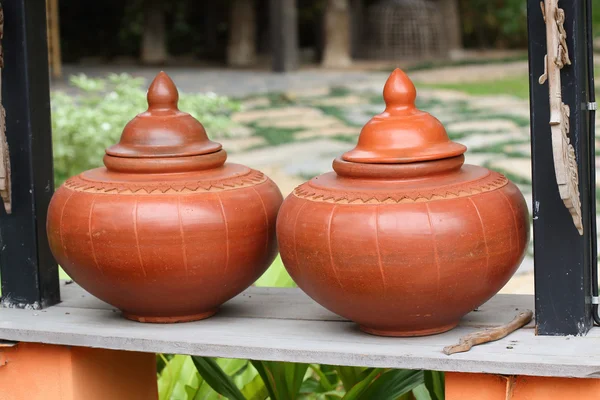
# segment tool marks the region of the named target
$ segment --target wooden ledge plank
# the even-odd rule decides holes
[[[225,304],[218,313],[222,316],[234,316],[248,318],[260,318],[333,321],[346,321],[345,319],[329,311],[321,306],[298,288],[282,288],[252,287]],[[509,322],[521,309],[534,309],[533,296],[523,295],[497,295],[477,310],[464,317],[462,324],[469,326],[496,326]],[[113,310],[113,307],[93,296],[76,284],[63,284],[61,286],[61,293],[62,301],[56,307],[83,308],[109,310]],[[532,328],[533,324],[527,326]]]
[[[0,339],[136,351],[188,354],[208,356],[378,367],[443,370],[447,371],[570,377],[600,377],[600,330],[594,328],[587,337],[535,337],[533,329],[522,329],[502,340],[475,347],[469,352],[447,356],[442,353],[443,347],[458,341],[459,337],[479,329],[508,321],[517,313],[517,309],[532,307],[532,296],[498,295],[478,311],[470,313],[459,327],[447,333],[419,338],[386,338],[373,336],[360,332],[354,323],[343,320],[320,307],[298,289],[251,288],[242,295],[224,305],[220,313],[210,319],[190,323],[167,325],[143,324],[123,319],[118,311],[88,295],[73,284],[63,290],[64,303],[41,311],[10,309],[0,309]]]
[[[246,318],[217,316],[207,320],[187,324],[165,325],[142,324],[125,320],[118,313],[109,310],[75,309],[64,307],[55,307],[42,311],[7,309],[1,311],[0,335],[3,339],[137,351],[191,354],[209,356],[334,364],[473,372],[551,376],[595,377],[600,372],[600,347],[584,338],[534,337],[532,330],[519,331],[504,340],[480,346],[467,353],[445,356],[441,351],[445,345],[456,342],[460,336],[472,332],[477,328],[460,327],[448,333],[421,338],[409,338],[405,339],[376,337],[362,333],[350,322],[267,319],[255,320]]]

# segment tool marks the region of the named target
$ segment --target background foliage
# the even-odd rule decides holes
[[[135,59],[139,54],[143,28],[143,11],[152,0],[133,0],[129,1],[107,0],[100,2],[83,2],[76,0],[60,0],[61,22],[61,41],[64,62],[75,62],[83,59],[110,60],[125,56]],[[193,0],[175,0],[170,2],[159,2],[164,12],[166,25],[167,45],[170,54],[174,56],[190,56],[201,60],[224,61],[226,53],[229,28],[229,10],[230,0],[215,2],[200,2]],[[457,0],[463,33],[463,40],[466,48],[525,48],[527,43],[526,0]],[[322,20],[325,0],[298,0],[299,45],[320,49],[322,42]],[[263,54],[269,51],[268,22],[268,0],[255,0],[257,11],[257,46],[259,53]],[[600,0],[592,0],[595,32],[600,32]],[[367,7],[379,0],[362,0]]]
[[[460,0],[460,10],[464,43],[466,47],[484,47],[488,48],[527,47],[527,29],[526,22],[527,2],[523,0]]]

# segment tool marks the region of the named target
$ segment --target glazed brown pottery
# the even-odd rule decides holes
[[[277,254],[275,220],[283,197],[276,185],[262,173],[242,165],[225,163],[227,156],[220,144],[209,140],[203,127],[197,120],[177,108],[178,92],[170,78],[161,71],[148,90],[148,110],[135,117],[124,129],[120,143],[107,149],[104,159],[105,168],[96,168],[69,179],[55,193],[50,205],[47,226],[50,247],[56,259],[68,274],[88,292],[122,310],[124,317],[142,322],[168,323],[202,319],[213,315],[219,306],[251,285],[269,266]]]
[[[517,187],[501,174],[477,166],[463,165],[466,147],[450,141],[442,124],[429,114],[415,108],[416,89],[403,71],[396,69],[384,87],[385,111],[372,119],[362,130],[357,146],[332,162],[334,171],[317,177],[300,186],[284,201],[278,217],[277,232],[282,260],[293,279],[309,296],[328,309],[359,324],[366,333],[389,336],[417,336],[444,332],[456,326],[462,317],[488,300],[509,280],[523,259],[529,238],[528,211],[523,197]]]

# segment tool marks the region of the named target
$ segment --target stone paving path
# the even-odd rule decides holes
[[[373,115],[383,111],[382,88],[388,73],[303,71],[292,74],[279,75],[267,72],[207,70],[203,71],[180,69],[167,71],[183,91],[214,91],[220,94],[242,97],[243,109],[231,117],[237,125],[228,138],[219,138],[230,155],[229,160],[246,164],[264,171],[278,184],[285,196],[298,185],[314,176],[331,170],[331,163],[334,158],[354,146],[361,128]],[[519,62],[506,65],[491,65],[447,68],[411,74],[418,89],[418,107],[436,116],[445,126],[451,138],[467,146],[466,162],[491,168],[503,173],[519,186],[524,193],[531,213],[531,175],[528,101],[510,96],[471,96],[463,92],[420,88],[419,82],[457,82],[508,76],[512,74],[527,74],[527,62]],[[511,293],[533,293],[533,265],[531,245],[529,252],[516,275],[502,291]],[[149,69],[121,70],[150,79],[156,71]],[[102,75],[102,70],[87,70],[88,75]],[[53,82],[54,88],[63,88],[65,83]]]

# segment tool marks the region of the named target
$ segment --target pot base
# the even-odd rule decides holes
[[[446,325],[439,327],[421,330],[397,330],[399,331],[391,330],[382,330],[370,328],[362,325],[358,326],[362,331],[370,334],[378,336],[397,337],[412,337],[432,335],[443,333],[448,331],[456,327],[459,323],[455,323]]]
[[[201,313],[188,315],[168,317],[169,316],[159,316],[155,317],[149,316],[140,316],[128,313],[123,311],[122,314],[124,318],[138,322],[145,323],[153,323],[162,324],[173,323],[190,322],[205,319],[211,317],[219,310],[215,309],[210,311]]]

